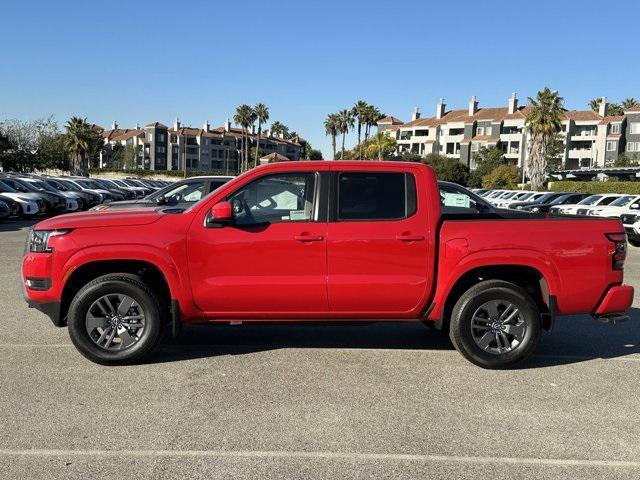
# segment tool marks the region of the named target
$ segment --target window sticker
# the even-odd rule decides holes
[[[303,210],[293,210],[291,211],[290,212],[290,220],[294,221],[297,220],[305,220],[306,218],[306,212]]]
[[[469,195],[444,192],[444,206],[458,207],[469,208],[470,206],[470,199]]]

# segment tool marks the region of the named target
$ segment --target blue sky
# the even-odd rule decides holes
[[[130,2],[128,1],[6,2],[2,8],[0,80],[0,118],[34,119],[54,114],[61,124],[71,115],[80,115],[107,128],[115,118],[122,127],[159,120],[168,124],[177,114],[186,125],[201,126],[206,118],[215,126],[232,116],[237,104],[263,102],[270,106],[271,120],[279,120],[304,136],[326,156],[330,154],[330,139],[325,137],[322,123],[327,113],[350,106],[360,98],[376,105],[384,112],[408,120],[413,107],[419,106],[425,116],[433,115],[438,98],[444,97],[448,106],[465,108],[471,95],[477,95],[481,107],[505,105],[511,92],[517,92],[521,102],[546,85],[561,92],[568,108],[583,109],[590,98],[604,95],[615,102],[629,96],[640,97],[640,67],[636,27],[640,12],[639,1],[490,1],[484,2],[372,1],[248,1]]]

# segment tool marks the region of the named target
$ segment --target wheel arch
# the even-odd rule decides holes
[[[448,331],[451,313],[456,302],[464,292],[480,281],[489,280],[503,280],[515,284],[527,292],[535,302],[543,317],[543,327],[547,330],[551,330],[555,311],[555,298],[550,292],[550,288],[547,278],[538,268],[525,264],[500,264],[496,265],[483,265],[472,268],[459,275],[443,297],[444,301],[441,308],[432,312],[431,320],[435,320],[436,328]]]

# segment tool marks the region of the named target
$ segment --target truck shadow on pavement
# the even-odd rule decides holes
[[[39,217],[35,219],[6,219],[0,222],[0,232],[13,232],[21,230],[24,230],[25,232],[34,225],[44,219]]]
[[[224,355],[240,355],[277,349],[297,348],[302,349],[365,349],[388,350],[452,351],[453,347],[447,335],[427,327],[420,323],[395,322],[391,323],[374,323],[366,325],[354,325],[274,324],[229,326],[225,325],[186,325],[180,337],[167,341],[148,359],[147,363],[161,363],[212,357]],[[584,362],[589,360],[625,358],[640,362],[640,332],[637,323],[640,319],[640,308],[631,308],[629,321],[616,325],[603,324],[586,315],[559,317],[552,332],[545,332],[534,356],[522,365],[522,369],[540,368]]]

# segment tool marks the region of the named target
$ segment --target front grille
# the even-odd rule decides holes
[[[638,215],[630,214],[625,214],[621,216],[621,220],[623,224],[633,224],[636,222],[637,216]]]
[[[587,215],[588,209],[578,209],[577,212],[578,215]]]

